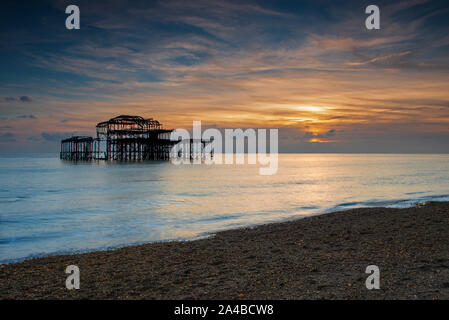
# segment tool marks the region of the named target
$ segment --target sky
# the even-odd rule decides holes
[[[107,0],[33,1],[7,0],[0,3],[0,153],[37,152],[58,152],[61,138],[79,134],[94,135],[96,123],[123,114],[156,118],[167,128],[190,128],[194,120],[201,120],[204,127],[233,128],[278,128],[280,152],[447,153],[449,148],[449,5],[447,1],[414,0],[392,1],[255,1],[251,0],[133,1]],[[73,3],[80,8],[80,30],[67,30],[65,8]],[[365,8],[373,3],[380,8],[380,30],[367,30]]]

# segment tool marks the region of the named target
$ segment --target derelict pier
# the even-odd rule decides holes
[[[205,147],[211,141],[197,141],[171,140],[171,133],[175,130],[171,129],[164,129],[160,122],[152,118],[146,119],[139,116],[120,115],[107,121],[101,122],[96,125],[96,137],[79,136],[75,136],[61,141],[61,147],[60,158],[64,160],[81,161],[99,160],[114,161],[166,160],[170,160],[172,156],[182,157],[187,155],[181,151],[174,155],[171,152],[174,146],[180,143],[190,145],[190,148],[185,148],[189,154],[186,156],[192,159],[202,155]],[[195,149],[192,144],[198,145]]]

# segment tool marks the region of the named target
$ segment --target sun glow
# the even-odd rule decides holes
[[[329,110],[331,108],[323,106],[305,105],[301,105],[299,106],[293,106],[292,109],[309,112],[319,113],[323,113]]]
[[[306,141],[309,141],[307,142],[314,143],[329,143],[334,141],[331,140],[327,140],[319,138],[312,138]]]

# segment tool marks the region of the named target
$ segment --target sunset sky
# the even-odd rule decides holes
[[[156,118],[168,128],[189,128],[194,120],[201,120],[204,126],[224,128],[280,128],[280,152],[449,152],[449,5],[447,1],[412,0],[408,1],[230,1],[223,0],[161,1],[1,1],[0,9],[0,152],[57,152],[61,138],[75,134],[94,134],[95,124],[121,114],[137,115]],[[79,5],[81,13],[81,30],[65,29],[65,7],[71,4]],[[365,7],[375,3],[381,10],[381,30],[366,30]]]

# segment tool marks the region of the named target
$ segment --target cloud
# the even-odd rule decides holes
[[[336,131],[335,129],[331,129],[326,132],[321,134],[320,133],[306,132],[305,133],[301,138],[300,136],[298,140],[302,140],[304,139],[309,142],[332,142],[329,140],[328,139],[336,136]]]
[[[26,96],[21,96],[20,99],[21,102],[30,102],[32,101],[30,97]]]
[[[17,118],[22,119],[33,119],[33,120],[37,119],[37,117],[31,114],[27,115],[21,115],[17,116]]]
[[[7,102],[12,102],[16,101],[25,102],[30,102],[33,100],[28,96],[22,96],[16,99],[15,97],[9,96],[10,97],[6,97],[3,99]]]
[[[428,2],[430,0],[406,0],[404,1],[400,1],[389,5],[389,10],[388,10],[390,14],[418,5]]]
[[[334,137],[336,132],[336,131],[335,129],[331,129],[324,135],[327,137]]]
[[[402,57],[408,55],[412,53],[411,51],[407,51],[405,52],[395,53],[387,55],[381,56],[376,57],[363,62],[349,62],[348,65],[358,66],[359,65],[366,65],[370,63],[375,63],[375,62],[388,60]]]

